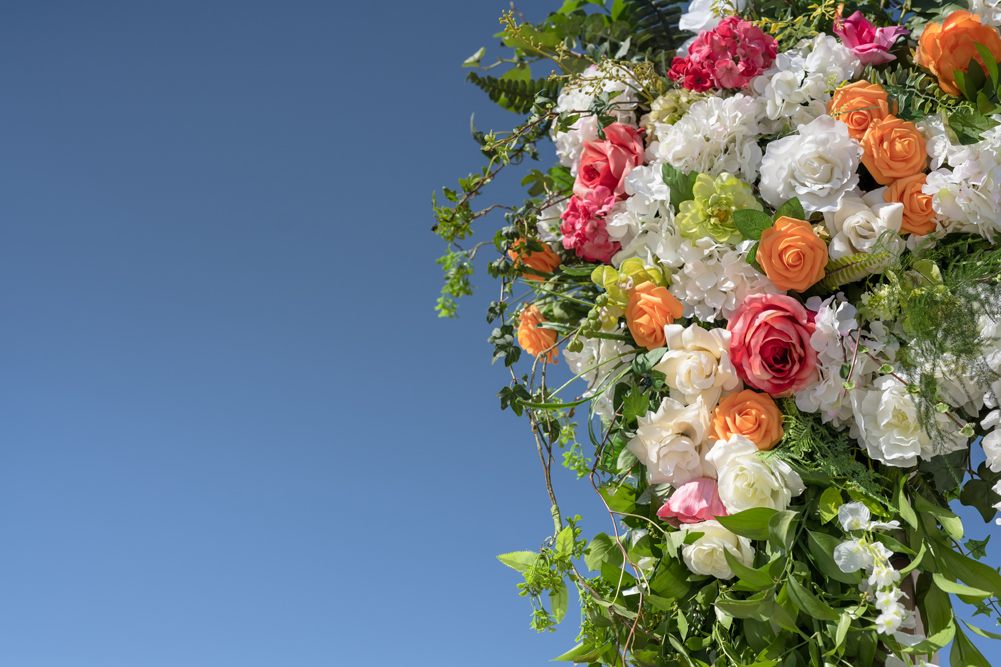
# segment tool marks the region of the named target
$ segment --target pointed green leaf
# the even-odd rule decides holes
[[[758,591],[766,589],[774,585],[775,582],[770,575],[760,570],[754,569],[745,565],[734,557],[732,553],[728,549],[724,549],[724,555],[727,562],[731,569],[741,582],[747,583],[751,590]]]
[[[788,581],[790,597],[797,607],[811,616],[820,620],[829,621],[836,621],[840,620],[839,614],[830,606],[806,589],[796,578],[791,576]]]
[[[782,217],[786,217],[806,221],[806,214],[800,201],[796,196],[781,205],[775,212],[775,219]]]
[[[498,560],[502,563],[520,572],[524,572],[533,566],[539,557],[539,553],[526,551],[520,551],[497,556]]]
[[[475,67],[479,65],[479,63],[485,54],[485,47],[481,47],[472,55],[463,61],[462,66],[463,68],[468,67]]]
[[[995,88],[999,82],[998,65],[993,55],[988,47],[979,43],[975,43],[974,45],[983,60],[992,83]]]
[[[734,225],[744,239],[760,240],[763,231],[771,227],[773,223],[771,219],[766,213],[752,209],[743,209],[734,211],[733,216]]]
[[[558,585],[551,591],[550,596],[551,613],[558,624],[562,621],[567,613],[569,602],[569,598],[568,591],[564,583],[561,580]]]
[[[987,591],[967,586],[963,584],[951,581],[939,573],[932,573],[932,577],[936,585],[944,592],[958,595],[985,598],[991,597],[991,594]]]
[[[769,520],[778,512],[769,508],[752,508],[733,515],[716,517],[718,522],[730,531],[738,535],[755,540],[766,540],[769,535]]]

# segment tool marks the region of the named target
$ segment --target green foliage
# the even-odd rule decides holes
[[[678,21],[685,8],[685,3],[671,0],[631,0],[627,3],[634,32],[634,42],[638,48],[651,52],[655,61],[659,52],[672,51],[682,44],[686,37],[686,33],[678,28]]]
[[[830,260],[825,269],[825,277],[816,285],[819,289],[832,292],[845,285],[860,280],[869,274],[875,268],[886,262],[893,256],[889,250],[882,249],[869,253],[858,253],[836,259]]]
[[[555,97],[560,85],[559,79],[552,79],[544,78],[532,79],[529,70],[516,68],[501,77],[482,76],[473,71],[468,74],[467,79],[488,94],[489,98],[503,108],[520,115],[527,113],[535,103],[536,99],[539,95],[546,97]],[[511,76],[511,72],[524,72],[528,76]]]
[[[961,100],[942,91],[936,78],[906,60],[900,59],[895,63],[885,66],[877,67],[870,65],[866,67],[862,79],[881,85],[891,100],[891,109],[896,105],[895,115],[902,119],[912,121],[919,120],[930,114],[942,109],[948,110],[958,108]]]

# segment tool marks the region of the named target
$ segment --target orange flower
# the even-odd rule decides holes
[[[512,243],[507,255],[517,264],[521,264],[541,273],[551,273],[561,265],[561,259],[547,244],[542,243],[543,247],[541,251],[533,252],[522,250],[526,243],[525,239],[517,239]],[[544,277],[523,271],[521,276],[529,280],[542,281]]]
[[[625,311],[628,327],[637,344],[650,350],[656,349],[666,344],[664,326],[672,323],[683,314],[683,305],[664,287],[657,286],[651,282],[645,282],[629,290],[629,302]]]
[[[895,180],[884,193],[884,201],[892,203],[902,203],[904,208],[901,233],[910,233],[920,235],[925,235],[935,230],[937,225],[933,220],[936,215],[932,203],[932,196],[922,192],[922,188],[926,182],[926,175],[922,173]]]
[[[971,58],[976,60],[983,68],[984,62],[975,46],[976,42],[987,47],[996,60],[1001,60],[1001,38],[993,27],[982,25],[979,16],[970,12],[959,10],[951,13],[942,24],[929,23],[920,38],[915,60],[917,64],[928,69],[938,77],[939,84],[943,91],[952,95],[962,95],[956,84],[954,70],[967,73]]]
[[[887,185],[898,179],[924,172],[927,165],[927,156],[925,140],[914,124],[891,115],[880,121],[874,121],[869,127],[861,141],[864,152],[861,160],[878,184]]]
[[[520,321],[518,329],[518,343],[525,351],[534,357],[538,357],[548,349],[552,348],[547,355],[550,362],[557,363],[557,350],[553,347],[556,343],[557,337],[556,331],[538,327],[539,323],[548,321],[541,314],[538,308],[533,304],[525,308],[520,315]]]
[[[714,411],[710,428],[710,437],[717,440],[729,440],[730,436],[736,434],[744,436],[753,442],[759,450],[766,451],[772,449],[782,438],[784,434],[782,426],[783,416],[771,396],[748,389],[722,398]]]
[[[756,259],[772,282],[781,290],[791,290],[802,292],[824,278],[828,257],[827,245],[817,236],[809,222],[783,216],[776,220],[773,226],[763,231],[756,255]]]
[[[842,87],[836,90],[827,106],[827,113],[837,120],[844,122],[848,127],[850,136],[855,139],[861,139],[872,122],[884,119],[889,113],[887,94],[881,86],[864,81],[858,81]]]

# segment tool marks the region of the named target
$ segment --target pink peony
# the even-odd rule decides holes
[[[899,26],[878,28],[866,18],[859,10],[846,19],[837,18],[834,23],[833,32],[839,36],[843,44],[853,52],[864,65],[877,65],[887,63],[897,58],[888,52],[898,37],[910,33],[906,28]]]
[[[700,92],[713,87],[720,89],[733,89],[746,87],[750,80],[762,73],[772,65],[777,53],[777,41],[752,23],[734,15],[723,20],[714,29],[701,32],[691,46],[688,58],[675,58],[668,74],[672,81],[680,80],[685,88]]]
[[[730,356],[737,373],[749,386],[774,396],[787,396],[818,380],[817,353],[809,341],[816,328],[814,322],[815,314],[789,296],[773,294],[749,295],[731,317],[726,329],[731,333]]]
[[[600,186],[604,186],[619,200],[626,198],[624,181],[629,172],[636,166],[642,165],[644,160],[644,148],[642,138],[636,129],[619,123],[613,123],[603,129],[607,140],[601,141],[585,142],[576,180],[572,191],[579,197],[583,197]]]
[[[685,483],[675,490],[666,503],[657,513],[658,517],[665,520],[674,525],[682,523],[695,523],[711,520],[718,516],[726,516],[727,512],[720,498],[716,479],[698,478]]]
[[[611,241],[606,229],[606,223],[603,217],[614,205],[616,201],[609,188],[601,185],[581,196],[573,195],[562,216],[561,231],[564,237],[563,244],[565,248],[575,250],[577,256],[590,261],[609,263],[613,255],[619,251],[621,244],[616,241]]]

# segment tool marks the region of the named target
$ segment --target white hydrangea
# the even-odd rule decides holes
[[[808,123],[826,112],[826,104],[831,98],[831,90],[854,77],[863,68],[858,58],[832,35],[821,34],[810,40],[802,40],[794,49],[778,54],[771,68],[750,82],[750,86],[762,103],[762,124],[766,133],[777,133],[786,128]]]
[[[979,16],[983,24],[997,27],[1001,26],[1001,0],[969,0],[970,11]]]
[[[598,391],[605,390],[593,402],[594,413],[604,418],[611,418],[614,414],[613,400],[614,388],[609,386],[610,376],[617,366],[617,362],[611,360],[623,354],[631,348],[621,341],[599,338],[581,338],[584,346],[580,352],[574,352],[564,349],[564,355],[571,373],[581,376],[588,386],[582,397],[591,397]],[[624,331],[620,329],[613,332],[622,335]],[[619,359],[619,363],[629,363]]]
[[[701,398],[691,405],[686,406],[671,398],[664,398],[658,409],[638,418],[637,434],[626,446],[648,469],[648,481],[652,484],[670,484],[676,488],[693,479],[708,476],[714,476],[715,470],[704,462],[704,448],[709,427],[710,416],[707,407]]]
[[[892,466],[905,467],[916,465],[918,458],[927,459],[937,455],[965,448],[968,440],[959,433],[959,428],[945,414],[935,413],[935,419],[947,441],[938,447],[919,422],[917,400],[909,394],[905,385],[890,375],[877,377],[871,389],[857,388],[850,393],[853,411],[861,443],[865,446],[870,457]]]
[[[991,241],[995,240],[1001,230],[1001,127],[995,127],[983,133],[981,141],[965,147],[961,150],[946,151],[946,160],[953,170],[939,168],[928,174],[923,192],[932,196],[933,207],[938,217],[947,231],[978,234]],[[1001,122],[1001,116],[993,116],[994,120]]]
[[[536,227],[540,241],[547,243],[561,243],[563,236],[561,230],[561,217],[567,206],[568,200],[564,199],[556,202],[542,209],[541,210],[537,219]]]
[[[632,169],[626,177],[625,188],[628,198],[616,204],[606,217],[606,230],[612,240],[617,241],[625,247],[631,244],[641,232],[658,232],[673,224],[674,216],[670,201],[670,189],[663,181],[659,165],[644,165]]]
[[[754,182],[763,153],[757,143],[759,105],[753,97],[741,93],[727,98],[712,97],[693,103],[687,114],[671,126],[655,122],[654,141],[647,147],[647,162],[665,161],[685,173],[694,171],[715,177],[724,172],[729,172],[748,182]]]
[[[664,329],[668,350],[654,369],[665,374],[665,383],[671,388],[670,397],[686,403],[694,403],[700,396],[709,410],[714,409],[724,391],[728,394],[740,389],[742,384],[730,360],[730,332],[723,328],[707,330],[697,324],[684,327],[678,324],[667,324]]]
[[[850,137],[847,125],[824,114],[806,125],[799,126],[797,133],[769,143],[761,163],[760,191],[762,198],[775,208],[793,197],[798,197],[806,211],[835,211],[839,208],[842,197],[857,186],[859,179],[857,171],[863,151],[857,140]]]
[[[561,90],[554,109],[557,113],[587,111],[598,93],[622,91],[612,100],[617,108],[611,111],[617,122],[636,128],[635,110],[637,102],[636,92],[620,79],[628,75],[620,75],[616,78],[615,65],[607,65],[603,68],[593,65],[585,70],[580,79],[572,86],[568,85]],[[573,124],[567,132],[557,132],[554,125],[552,135],[556,151],[562,165],[570,168],[575,177],[585,142],[599,140],[597,119],[595,115],[581,114],[579,119]]]
[[[860,253],[869,253],[877,246],[897,254],[903,247],[903,240],[899,235],[902,224],[904,208],[902,203],[886,202],[883,196],[887,188],[881,188],[868,193],[862,197],[852,196],[843,197],[837,210],[830,212],[824,212],[825,225],[833,235],[829,247],[829,255],[831,259],[838,259]],[[869,272],[880,271],[882,265],[876,265]]]
[[[662,260],[670,268],[680,269],[672,278],[673,282],[669,289],[684,307],[684,318],[695,317],[703,321],[710,322],[720,317],[727,318],[736,310],[747,296],[754,294],[774,294],[783,293],[764,275],[755,270],[746,260],[754,241],[743,241],[735,247],[725,244],[720,244],[709,236],[694,241],[686,239],[678,243],[676,257]]]
[[[915,126],[923,136],[926,142],[926,151],[930,158],[930,170],[936,170],[945,165],[958,165],[970,157],[970,150],[961,144],[949,125],[944,114],[932,114],[916,122]]]

